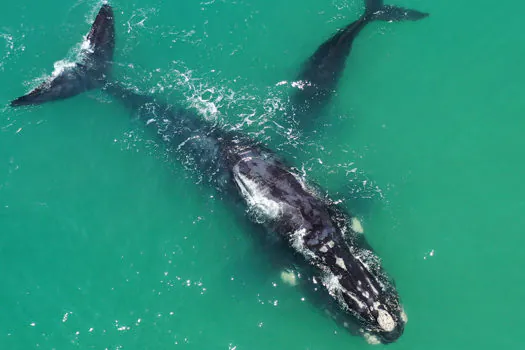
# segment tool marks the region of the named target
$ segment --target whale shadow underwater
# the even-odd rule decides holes
[[[293,85],[294,89],[290,98],[291,104],[289,111],[299,125],[305,130],[310,131],[314,126],[313,122],[330,101],[335,92],[346,65],[346,61],[351,52],[353,43],[356,38],[367,25],[375,21],[399,22],[404,21],[417,21],[430,16],[427,13],[390,5],[384,5],[383,0],[365,0],[365,11],[359,18],[336,33],[320,45],[317,49],[302,65]]]
[[[292,166],[263,144],[238,131],[227,131],[201,118],[194,112],[178,104],[164,102],[154,96],[140,93],[121,84],[111,76],[115,37],[114,13],[111,6],[105,3],[99,11],[74,64],[66,65],[29,93],[12,101],[11,106],[16,107],[39,104],[69,98],[91,89],[101,89],[122,104],[141,120],[157,139],[177,157],[191,160],[192,170],[204,175],[209,186],[218,191],[221,197],[242,205],[243,216],[246,212],[261,234],[278,241],[275,250],[287,256],[300,271],[297,275],[302,285],[310,291],[315,305],[327,305],[337,313],[339,322],[352,322],[356,332],[377,342],[388,343],[396,341],[404,331],[406,318],[398,293],[392,280],[381,267],[380,259],[366,242],[360,222],[345,209],[335,203],[311,182],[302,177]]]

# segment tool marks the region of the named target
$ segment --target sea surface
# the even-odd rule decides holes
[[[359,17],[363,10],[362,0],[174,0],[113,1],[117,32],[114,77],[133,87],[194,109],[204,118],[228,128],[240,130],[272,147],[361,219],[367,237],[397,285],[409,319],[404,335],[395,344],[371,346],[363,338],[353,336],[305,298],[301,290],[280,281],[279,258],[253,238],[251,229],[212,188],[151,139],[127,110],[99,90],[41,106],[13,109],[7,104],[43,81],[61,61],[73,59],[101,3],[95,1],[23,0],[2,3],[0,24],[0,349],[228,349],[232,350],[303,349],[393,349],[408,350],[477,349],[523,350],[525,268],[525,69],[524,2],[393,0],[389,3],[429,12],[431,16],[419,22],[370,23],[356,40],[334,99],[318,118],[312,131],[303,134],[285,112],[299,66],[334,32]]]

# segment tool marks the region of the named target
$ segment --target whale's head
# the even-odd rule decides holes
[[[368,342],[373,344],[380,343],[386,344],[395,342],[403,333],[406,322],[406,317],[403,310],[386,310],[380,306],[376,309],[372,308],[364,312],[364,316],[362,312],[360,317],[366,316],[366,321],[361,323],[363,327],[361,331]]]
[[[398,294],[385,275],[376,267],[369,266],[377,262],[372,258],[361,256],[353,249],[348,247],[345,242],[334,243],[335,245],[324,253],[320,252],[322,275],[322,282],[332,296],[337,300],[344,310],[355,317],[362,333],[366,340],[372,343],[391,343],[397,340],[403,333],[406,322],[406,316],[400,303]]]
[[[341,312],[337,312],[342,317],[336,317],[344,326],[360,333],[371,343],[391,343],[395,341],[403,334],[406,318],[394,285],[382,269],[379,258],[371,251],[363,248],[356,242],[352,242],[345,238],[337,227],[324,225],[322,231],[317,232],[302,230],[295,233],[293,239],[293,244],[297,251],[301,252],[313,266],[317,267],[317,277],[312,278],[314,284],[321,284],[338,304]],[[355,325],[357,329],[351,329]]]

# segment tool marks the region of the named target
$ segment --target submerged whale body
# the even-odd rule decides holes
[[[378,259],[368,259],[373,253],[361,244],[353,218],[347,213],[334,205],[324,196],[319,195],[277,155],[262,144],[241,133],[227,131],[215,126],[184,107],[159,101],[155,97],[138,93],[118,83],[108,81],[103,90],[132,110],[148,127],[153,129],[163,143],[185,159],[190,157],[196,170],[205,175],[210,184],[220,192],[242,200],[250,210],[256,211],[260,222],[271,232],[276,232],[290,253],[302,264],[312,271],[309,282],[322,286],[323,295],[338,305],[339,310],[347,315],[351,315],[365,334],[376,337],[385,343],[392,342],[399,338],[403,332],[405,323],[399,297],[392,283],[375,263]],[[64,71],[36,90],[14,101],[13,106],[35,104],[69,97],[92,88],[101,87],[101,83],[108,75],[114,48],[114,20],[110,5],[104,5],[99,13],[90,33],[103,33],[98,40],[88,38],[90,47],[85,59],[68,71]]]
[[[394,6],[384,5],[382,0],[365,0],[365,12],[361,17],[338,32],[318,47],[314,54],[304,63],[296,79],[296,89],[291,97],[292,106],[299,115],[298,122],[308,122],[327,104],[334,93],[338,82],[345,67],[345,62],[351,51],[353,41],[367,24],[375,20],[388,21],[403,21],[408,20],[415,21],[426,17],[430,14]]]

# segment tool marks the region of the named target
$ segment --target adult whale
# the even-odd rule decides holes
[[[292,105],[294,112],[299,114],[298,123],[309,122],[327,104],[335,91],[338,82],[344,69],[346,60],[350,53],[354,40],[364,27],[369,23],[376,20],[387,21],[401,21],[410,20],[415,21],[426,17],[430,14],[394,6],[384,5],[382,0],[365,0],[365,11],[361,17],[338,32],[322,44],[308,60],[303,65],[293,85],[297,87],[291,98]]]
[[[243,134],[224,130],[199,117],[193,112],[181,106],[161,102],[151,96],[138,93],[116,82],[109,82],[101,86],[108,76],[111,62],[105,61],[113,56],[114,42],[114,24],[113,13],[109,5],[103,5],[80,53],[79,63],[68,65],[36,89],[12,102],[13,106],[36,104],[66,98],[93,88],[101,87],[112,96],[133,110],[167,147],[186,160],[190,159],[194,169],[204,175],[209,184],[222,193],[241,200],[247,208],[257,216],[257,223],[263,225],[269,234],[276,233],[290,255],[309,272],[307,283],[322,287],[323,295],[337,304],[339,309],[358,323],[364,336],[375,337],[385,343],[396,341],[403,332],[405,323],[399,297],[392,283],[378,264],[378,259],[367,247],[360,233],[362,229],[358,221],[314,189],[270,149]]]

